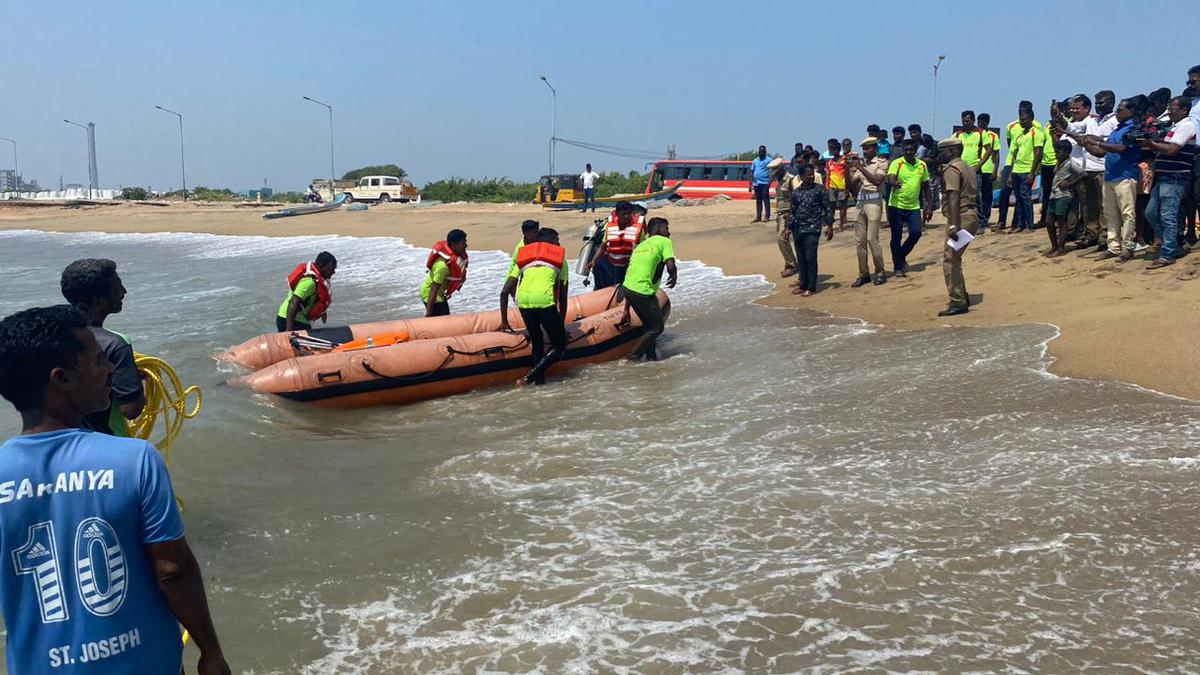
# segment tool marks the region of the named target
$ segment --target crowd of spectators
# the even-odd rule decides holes
[[[1196,152],[1200,124],[1200,65],[1188,70],[1186,87],[1175,97],[1168,87],[1119,99],[1111,89],[1090,96],[1080,93],[1052,101],[1040,122],[1032,102],[1019,101],[1016,119],[1001,129],[992,129],[990,114],[964,110],[950,137],[938,142],[918,124],[888,128],[870,123],[856,153],[850,138],[828,138],[824,151],[798,142],[790,160],[767,160],[764,147],[759,148],[760,175],[774,183],[778,242],[784,261],[783,277],[800,276],[791,286],[801,295],[816,293],[816,244],[822,231],[832,239],[835,222],[841,231],[853,226],[857,242],[859,276],[851,286],[882,285],[888,277],[878,236],[885,223],[890,233],[891,277],[908,275],[907,259],[948,190],[941,183],[949,163],[959,160],[971,169],[954,173],[958,204],[965,195],[974,203],[972,225],[980,235],[988,231],[1022,234],[1045,228],[1049,242],[1045,257],[1067,256],[1070,246],[1082,255],[1124,263],[1143,256],[1150,270],[1168,267],[1197,243],[1195,224],[1200,197],[1200,155]],[[962,189],[962,174],[970,172],[974,190]],[[760,211],[771,212],[760,187]],[[1034,202],[1041,202],[1040,214],[1035,218]],[[999,218],[992,225],[994,204]]]

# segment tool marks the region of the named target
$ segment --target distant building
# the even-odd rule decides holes
[[[15,169],[4,169],[0,171],[0,192],[11,192],[20,191],[22,183],[21,176],[17,173]]]
[[[261,196],[262,199],[268,199],[273,196],[274,192],[272,188],[265,188],[256,188],[248,190],[245,193],[248,199],[256,200]]]

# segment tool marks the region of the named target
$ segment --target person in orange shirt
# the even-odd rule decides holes
[[[828,193],[830,204],[839,215],[839,229],[845,230],[848,200],[848,193],[846,187],[846,159],[842,154],[842,144],[835,138],[830,138],[827,142],[830,158],[825,161],[825,177],[824,186]]]

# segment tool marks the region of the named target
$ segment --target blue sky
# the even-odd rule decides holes
[[[1051,98],[1110,87],[1122,96],[1166,86],[1179,93],[1188,67],[1200,61],[1194,38],[1199,9],[1185,23],[1181,3],[1091,1],[1085,6],[1017,0],[999,4],[907,2],[907,17],[885,2],[668,3],[482,2],[207,2],[52,3],[0,0],[0,135],[18,139],[21,172],[45,185],[87,181],[83,132],[61,121],[96,122],[101,185],[179,187],[177,120],[153,108],[159,104],[185,114],[189,184],[243,189],[267,183],[278,189],[297,189],[329,171],[326,110],[300,99],[305,94],[335,105],[336,171],[391,161],[406,168],[418,184],[446,176],[533,178],[546,171],[551,95],[537,76],[545,73],[558,91],[558,136],[626,147],[660,149],[673,142],[682,155],[709,155],[764,145],[781,153],[797,140],[819,145],[829,136],[861,138],[866,124],[931,123],[932,64],[940,52],[948,55],[939,75],[936,136],[946,135],[964,107],[991,112],[997,125],[1014,118],[1017,99],[1029,98],[1042,113]],[[644,162],[559,146],[558,169],[575,171],[589,160],[600,170],[643,169]],[[12,166],[11,145],[0,142],[0,167]],[[1124,53],[1094,47],[1116,43],[1130,49]],[[1119,41],[1098,37],[1119,30]]]

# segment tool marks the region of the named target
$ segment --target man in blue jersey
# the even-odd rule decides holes
[[[22,434],[0,446],[0,605],[7,630],[7,664],[9,673],[113,674],[118,673],[178,675],[182,659],[181,622],[201,651],[198,672],[204,675],[229,674],[208,608],[199,567],[188,545],[165,464],[153,446],[142,440],[115,437],[78,428],[84,415],[110,406],[109,377],[114,371],[82,314],[67,305],[20,311],[0,321],[0,394],[14,405],[22,417]]]

